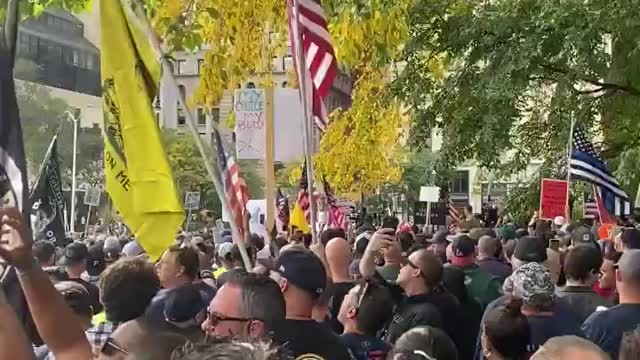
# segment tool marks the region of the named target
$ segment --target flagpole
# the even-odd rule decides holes
[[[77,183],[76,179],[77,159],[77,147],[78,127],[78,123],[79,119],[74,116],[70,111],[66,111],[67,116],[71,119],[74,125],[73,140],[72,170],[72,183],[71,196],[70,233],[75,233],[75,207],[76,189]]]
[[[300,83],[299,85],[304,116],[303,121],[303,138],[305,154],[308,190],[310,202],[311,218],[311,230],[313,243],[319,242],[316,229],[317,217],[317,205],[313,197],[313,178],[314,180],[312,157],[313,153],[311,133],[312,120],[310,114],[310,109],[308,108],[306,82],[306,72],[303,71],[305,64],[304,54],[302,50],[302,40],[300,31],[299,0],[292,0],[294,5],[296,32],[295,36],[299,41],[295,41],[296,47],[297,70],[299,75]]]
[[[186,103],[184,96],[178,89],[178,85],[167,57],[162,49],[159,38],[153,30],[146,15],[142,12],[141,16],[131,16],[131,18],[140,20],[140,24],[150,41],[152,48],[155,52],[161,63],[163,76],[169,81],[169,86],[174,89],[178,96],[179,105],[185,108],[186,122],[192,134],[197,147],[202,158],[209,176],[213,183],[223,208],[227,213],[232,214],[225,199],[224,188],[217,177],[215,171],[211,162],[207,160],[207,154],[201,139],[191,112]],[[237,243],[245,267],[247,271],[251,271],[252,267],[243,239],[238,239]],[[128,5],[128,0],[120,0],[123,9],[130,12],[133,11]],[[144,9],[140,0],[131,0],[132,3],[140,9]],[[235,219],[232,215],[230,221],[236,229],[243,224],[235,224]],[[214,129],[219,132],[218,125],[212,122]],[[249,231],[249,229],[244,230]]]
[[[569,201],[570,195],[571,173],[570,171],[571,167],[571,159],[573,147],[573,143],[572,141],[575,125],[575,118],[573,112],[571,112],[570,117],[570,130],[568,143],[567,166],[567,175],[566,179],[567,183],[567,201]],[[570,220],[571,216],[568,202],[566,205],[566,220]]]
[[[36,180],[32,183],[34,184],[31,189],[30,196],[31,194],[32,196],[35,191],[35,184],[39,184],[38,183],[47,161],[51,153],[53,146],[54,143],[58,135],[58,131],[53,137],[49,145],[42,162],[37,173]]]

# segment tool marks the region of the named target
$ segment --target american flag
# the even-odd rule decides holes
[[[586,194],[585,195],[583,206],[583,218],[586,219],[591,220],[595,220],[599,219],[598,206],[595,199],[590,197]]]
[[[460,215],[453,202],[450,198],[448,201],[448,205],[449,217],[450,215],[452,221],[455,222],[459,222],[460,220]]]
[[[287,198],[285,197],[280,188],[278,188],[276,195],[276,209],[278,218],[282,223],[284,227],[289,226],[290,214],[289,207]]]
[[[588,182],[596,186],[604,207],[610,214],[618,216],[631,214],[631,204],[629,198],[613,175],[609,171],[607,166],[601,158],[592,143],[588,140],[584,131],[581,127],[577,127],[574,133],[573,140],[573,149],[571,155],[569,170],[572,177],[581,180]]]
[[[246,184],[240,176],[238,167],[233,156],[229,153],[225,151],[220,134],[215,128],[214,135],[216,144],[217,156],[217,174],[224,189],[226,203],[233,219],[241,234],[244,232],[243,225],[243,218],[248,200],[248,194]]]
[[[324,103],[326,97],[337,73],[337,63],[323,8],[318,0],[288,0],[288,21],[290,42],[293,48],[293,59],[296,66],[299,84],[304,80],[306,87],[306,94],[301,95],[312,110],[315,123],[321,131],[326,130],[329,120]],[[301,45],[303,59],[297,59],[297,52],[298,44]],[[300,14],[296,14],[296,2],[298,3],[297,9]],[[299,65],[304,62],[304,69]]]
[[[310,206],[310,202],[308,190],[308,183],[307,174],[306,161],[303,165],[303,169],[300,181],[300,189],[298,195],[297,201],[298,205],[305,215],[308,224],[310,224],[310,215],[311,211]]]
[[[330,186],[326,179],[323,179],[324,188],[327,204],[329,208],[329,220],[328,225],[331,226],[346,229],[345,215],[340,207],[336,205],[336,200],[335,196],[332,191]]]

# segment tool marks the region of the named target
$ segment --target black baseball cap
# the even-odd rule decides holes
[[[273,270],[279,273],[296,287],[308,292],[315,298],[319,297],[325,291],[327,279],[326,271],[322,262],[316,255],[306,250],[289,250],[281,253],[276,262]]]
[[[596,239],[594,234],[591,229],[584,226],[578,226],[571,231],[570,235],[572,240],[572,244],[576,246],[579,245],[593,245]]]
[[[534,237],[529,236],[525,236],[516,240],[516,246],[514,252],[513,257],[521,261],[528,262],[534,262],[541,263],[547,260],[546,246],[544,246],[543,242]]]
[[[166,321],[180,328],[198,327],[205,319],[206,315],[206,309],[208,304],[204,301],[198,289],[192,284],[188,284],[174,289],[169,292],[165,301],[163,310]]]
[[[88,253],[88,249],[86,245],[80,242],[73,242],[65,247],[62,260],[62,265],[71,265],[87,259],[89,254]]]
[[[623,244],[626,249],[640,249],[640,231],[634,228],[627,228],[622,232],[621,237]]]
[[[475,245],[476,243],[474,239],[467,235],[459,235],[453,240],[451,245],[453,254],[456,257],[467,257],[473,255],[475,250]]]
[[[86,270],[88,274],[92,276],[96,276],[100,274],[106,267],[106,263],[103,251],[103,247],[100,245],[93,245],[88,247],[87,266]]]

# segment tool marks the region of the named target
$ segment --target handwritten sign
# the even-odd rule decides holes
[[[266,120],[265,105],[265,97],[264,90],[260,89],[240,89],[235,91],[234,96],[234,108],[237,158],[242,159],[261,160],[265,158],[266,146],[265,124]]]
[[[543,220],[552,220],[557,216],[566,216],[568,201],[568,182],[564,180],[548,179],[542,179],[541,186],[540,205],[539,218]]]

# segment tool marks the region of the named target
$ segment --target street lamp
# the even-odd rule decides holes
[[[65,111],[65,113],[68,117],[74,124],[73,143],[72,171],[72,178],[71,201],[71,211],[70,232],[75,232],[75,208],[76,186],[76,172],[77,150],[77,145],[78,127],[79,117],[74,116],[70,111]]]

